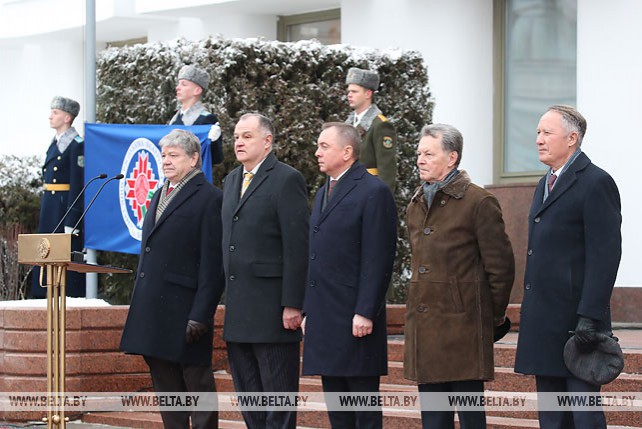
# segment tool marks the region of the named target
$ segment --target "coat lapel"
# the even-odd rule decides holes
[[[322,223],[340,202],[356,187],[358,183],[357,181],[362,179],[363,175],[367,174],[364,166],[359,163],[355,163],[341,180],[340,185],[334,191],[333,195],[321,213],[319,223]],[[328,187],[324,186],[322,192],[321,198],[323,198],[327,188]],[[321,205],[323,200],[321,199]]]
[[[237,196],[239,194],[240,199],[234,213],[235,215],[251,196],[261,185],[268,177],[271,171],[274,167],[277,161],[276,157],[274,153],[270,153],[262,164],[250,183],[243,196],[244,197],[240,197],[240,191],[241,187],[240,182],[242,179],[242,175],[243,167],[240,167],[237,181],[239,181],[238,185],[233,188],[238,190]]]
[[[577,173],[585,168],[590,164],[590,159],[582,152],[577,158],[561,176],[553,189],[549,194],[546,200],[541,205],[535,214],[538,214],[554,203],[576,183],[577,179]],[[543,201],[544,185],[545,178],[542,178],[537,188],[535,198],[539,197],[539,201]]]
[[[204,179],[204,174],[199,174],[187,182],[184,186],[165,209],[163,213],[151,230],[150,235],[153,234],[168,217],[173,212],[192,196],[203,183]],[[156,210],[149,212],[155,217]],[[156,209],[158,201],[155,208]]]

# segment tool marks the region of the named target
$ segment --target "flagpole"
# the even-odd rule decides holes
[[[85,88],[86,122],[92,123],[96,123],[96,23],[95,0],[86,0],[85,45]],[[98,282],[97,273],[86,273],[86,298],[97,298]],[[95,249],[87,249],[87,262],[93,264],[97,264],[97,255]]]

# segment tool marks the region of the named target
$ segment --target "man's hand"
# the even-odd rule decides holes
[[[575,330],[574,334],[577,339],[578,343],[582,345],[585,348],[591,348],[598,340],[597,335],[598,322],[592,319],[586,317],[580,316]]]
[[[221,129],[220,125],[217,123],[213,125],[212,125],[208,134],[208,138],[209,138],[211,142],[218,140],[221,135]]]
[[[296,308],[290,307],[284,307],[283,312],[283,324],[284,328],[290,330],[294,330],[298,329],[301,325],[302,321],[302,317],[301,310]]]
[[[191,320],[188,320],[186,331],[186,340],[188,344],[190,344],[196,341],[203,335],[207,332],[208,328],[207,325],[203,324],[203,323]]]
[[[363,337],[372,333],[373,328],[373,324],[371,320],[362,316],[356,313],[353,318],[353,329],[352,334],[356,337]]]

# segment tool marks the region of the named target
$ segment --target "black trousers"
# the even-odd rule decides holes
[[[458,393],[470,392],[475,393],[480,393],[484,392],[484,381],[472,380],[470,381],[456,381],[439,383],[419,384],[418,389],[420,393],[439,393],[443,392]],[[422,409],[421,413],[423,429],[454,429],[454,410],[428,411],[423,411],[423,407],[427,405],[422,403]],[[485,411],[458,411],[460,429],[486,429],[486,420]]]
[[[241,343],[227,342],[228,358],[236,391],[240,393],[261,392],[298,392],[300,360],[300,343]],[[296,425],[296,411],[251,411],[241,410],[244,420],[248,429],[294,429]]]
[[[538,415],[541,429],[607,429],[605,416],[602,410],[588,411],[575,411],[571,409],[567,411],[563,410],[557,411],[539,411]],[[600,387],[585,382],[574,377],[566,378],[562,377],[536,376],[536,383],[539,401],[539,393],[546,392],[571,393],[578,392],[583,392],[596,393],[600,392]]]
[[[381,429],[383,418],[381,408],[377,410],[369,411],[328,411],[329,418],[331,423],[332,429]],[[380,376],[356,377],[341,377],[321,376],[324,393],[333,392],[344,392],[348,393],[369,392],[374,392],[379,393],[380,383]],[[329,407],[335,402],[326,397],[326,401]]]
[[[167,392],[216,392],[215,384],[211,366],[183,365],[161,359],[143,356],[150,369],[154,389],[156,393]],[[218,411],[166,411],[160,410],[163,423],[165,429],[190,429],[190,415],[191,417],[191,429],[218,429]]]

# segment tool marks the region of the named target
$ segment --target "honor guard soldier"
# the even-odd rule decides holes
[[[76,202],[58,229],[54,230],[61,220],[84,186],[84,140],[72,126],[73,121],[80,112],[80,104],[72,99],[56,96],[51,103],[51,112],[49,118],[50,127],[57,131],[48,149],[42,170],[44,191],[41,204],[38,233],[72,233],[71,251],[83,251],[83,230],[82,223],[73,230],[83,211],[83,203],[82,199]],[[81,297],[85,296],[85,274],[67,271],[66,296]],[[32,274],[32,298],[44,298],[46,294],[46,288],[40,286],[39,269],[35,267]],[[47,283],[44,276],[43,283]]]
[[[396,152],[395,147],[397,138],[395,128],[382,113],[373,101],[374,92],[379,88],[379,75],[375,72],[357,68],[350,68],[346,78],[348,102],[353,111],[345,122],[356,127],[362,138],[360,157],[359,161],[364,164],[369,173],[378,177],[387,184],[394,194],[396,186]]]
[[[209,82],[209,74],[204,70],[193,65],[189,65],[181,68],[178,74],[178,80],[176,88],[176,97],[180,107],[169,122],[169,125],[203,125],[212,124],[208,136],[211,142],[212,160],[212,164],[218,164],[223,161],[222,138],[222,131],[218,119],[213,113],[209,112],[201,101],[203,93],[207,90]]]

